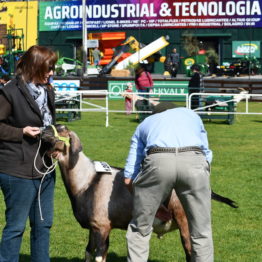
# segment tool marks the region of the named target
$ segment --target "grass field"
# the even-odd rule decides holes
[[[261,202],[262,184],[262,168],[261,153],[262,143],[261,139],[262,121],[262,116],[249,115],[249,116],[237,115],[234,125],[228,125],[220,121],[204,122],[208,132],[210,147],[213,151],[214,156],[212,166],[211,182],[212,188],[215,192],[233,199],[239,204],[239,209],[233,209],[225,205],[212,201],[213,233],[216,262],[257,262],[262,261],[262,232],[261,228],[262,222],[262,206]],[[137,125],[135,115],[127,116],[122,113],[110,113],[110,126],[105,128],[105,113],[82,113],[82,120],[67,123],[68,127],[76,132],[80,137],[86,154],[93,160],[103,160],[114,166],[123,167],[128,153],[130,139]],[[79,262],[84,260],[84,252],[87,241],[88,232],[80,227],[73,216],[70,204],[58,171],[55,198],[55,212],[54,223],[51,233],[51,243],[50,250],[52,262]],[[172,232],[159,241],[154,234],[151,240],[150,262],[174,262],[185,261],[178,232]],[[114,230],[111,235],[108,262],[126,262],[126,254],[125,231]],[[29,226],[27,226],[24,236],[21,252],[21,262],[30,262],[29,239]],[[4,203],[2,195],[0,195],[0,230],[4,225]],[[261,112],[261,105],[258,103],[249,105],[254,112]],[[120,102],[110,102],[110,109],[119,108]],[[241,103],[238,108],[245,107]]]

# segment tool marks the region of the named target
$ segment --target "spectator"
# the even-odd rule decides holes
[[[92,49],[92,54],[94,62],[94,65],[97,66],[99,65],[101,57],[101,53],[99,49],[96,47],[93,51]]]
[[[177,75],[179,67],[180,61],[180,56],[175,47],[172,52],[167,57],[164,65],[165,67],[165,71],[168,71],[171,76],[175,78]]]
[[[139,93],[147,93],[152,92],[153,84],[153,82],[151,74],[147,71],[145,66],[141,64],[140,64],[136,70],[135,71],[135,82],[136,88]],[[148,95],[138,94],[145,97],[149,97]]]
[[[19,253],[22,239],[28,216],[30,222],[31,232],[30,236],[31,252],[31,262],[49,262],[49,237],[53,219],[53,202],[55,178],[55,172],[48,172],[47,165],[51,166],[51,160],[45,153],[44,147],[39,149],[39,141],[40,127],[44,127],[55,123],[55,109],[54,100],[55,96],[53,88],[49,84],[49,79],[53,74],[57,57],[55,52],[43,46],[32,46],[25,53],[18,62],[16,72],[16,77],[6,84],[4,88],[0,89],[0,187],[3,193],[6,207],[5,214],[6,225],[3,230],[0,246],[0,261],[19,261]],[[37,206],[39,200],[41,205]],[[41,213],[44,219],[42,221]]]
[[[218,55],[215,50],[211,48],[212,49],[208,49],[206,53],[207,58],[207,62],[208,66],[209,75],[214,76],[217,74],[217,70],[218,62],[219,58]]]
[[[138,95],[145,99],[140,99],[136,100],[135,105],[136,110],[141,111],[151,111],[151,105],[149,101],[149,92],[153,92],[153,82],[151,74],[146,70],[146,66],[142,64],[141,63],[137,69],[136,67],[135,74],[135,80],[136,88],[139,94]],[[149,115],[146,113],[139,113],[139,121],[141,121],[146,117]],[[142,94],[144,93],[148,93],[148,94]]]
[[[126,113],[127,115],[131,114],[131,113],[133,109],[133,103],[132,94],[129,94],[133,92],[133,86],[131,82],[128,82],[125,91],[122,95],[125,99],[125,107]]]
[[[191,66],[191,70],[193,74],[189,82],[188,87],[188,93],[189,95],[193,93],[200,93],[202,88],[201,89],[202,83],[202,75],[200,72],[200,66],[196,64],[195,64]],[[200,105],[200,96],[198,95],[193,95],[191,101],[191,109],[195,109],[199,107]]]
[[[132,219],[128,227],[127,237],[128,255],[127,262],[144,262],[148,261],[149,251],[149,242],[151,237],[153,221],[157,211],[161,205],[168,197],[173,189],[175,189],[185,211],[188,220],[192,247],[192,256],[191,261],[206,262],[213,262],[213,246],[211,222],[211,195],[209,178],[210,172],[210,165],[212,158],[212,153],[209,149],[207,135],[202,120],[196,113],[189,109],[183,108],[174,108],[147,117],[137,128],[131,140],[131,145],[124,172],[125,179],[125,183],[134,195],[134,202]]]
[[[10,81],[10,77],[7,75],[3,75],[0,79],[0,89],[4,87],[6,83]]]
[[[0,77],[2,77],[4,75],[8,75],[9,72],[7,71],[9,71],[8,64],[4,58],[2,57],[0,57]]]

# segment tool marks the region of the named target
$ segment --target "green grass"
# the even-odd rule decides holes
[[[225,205],[212,201],[213,229],[213,234],[215,250],[215,262],[255,262],[262,261],[262,252],[261,248],[262,238],[261,226],[262,222],[261,202],[262,182],[261,172],[262,168],[261,153],[262,144],[261,139],[262,116],[249,116],[237,115],[234,125],[228,125],[220,121],[204,122],[209,136],[209,143],[214,155],[212,166],[211,184],[214,191],[222,195],[229,197],[238,202],[240,209],[233,209]],[[81,139],[86,155],[95,160],[103,160],[114,166],[123,167],[128,153],[130,139],[137,125],[134,115],[128,116],[122,113],[109,113],[109,127],[105,128],[105,113],[82,113],[82,120],[66,123],[68,127],[76,132]],[[61,180],[59,172],[57,172],[57,180],[55,196],[55,210],[54,223],[51,233],[51,243],[50,248],[51,260],[57,262],[79,262],[84,260],[84,253],[87,240],[88,232],[80,227],[73,216],[70,203]],[[185,261],[178,231],[166,235],[160,241],[154,235],[151,240],[150,262],[176,262]],[[126,254],[125,231],[114,230],[111,235],[108,262],[126,262]],[[29,226],[27,226],[24,236],[21,252],[21,262],[29,262]],[[4,203],[2,195],[0,195],[0,226],[2,230],[4,223]],[[124,109],[123,101],[119,102],[110,102],[110,109]],[[249,105],[254,112],[261,112],[260,103]],[[97,102],[104,105],[103,100]],[[241,104],[239,108],[245,106]]]

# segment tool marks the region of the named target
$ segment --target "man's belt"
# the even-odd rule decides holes
[[[201,148],[196,146],[190,146],[186,147],[158,147],[150,148],[147,152],[148,155],[156,153],[176,153],[187,152],[194,151],[203,152]]]

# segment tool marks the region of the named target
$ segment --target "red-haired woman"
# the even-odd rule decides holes
[[[31,251],[31,262],[46,262],[50,261],[49,254],[49,232],[52,225],[53,215],[53,201],[55,178],[55,172],[48,173],[43,163],[42,157],[44,158],[47,165],[51,164],[50,158],[44,155],[42,148],[38,153],[40,128],[55,123],[55,118],[54,91],[49,83],[50,78],[53,74],[54,68],[57,58],[55,52],[48,48],[41,46],[31,46],[20,59],[17,65],[16,76],[5,87],[0,90],[0,186],[4,196],[6,208],[5,214],[6,224],[3,230],[0,246],[0,261],[19,262],[19,253],[23,234],[26,224],[27,219],[29,216],[31,231],[30,237]],[[40,205],[38,205],[38,193],[40,194]],[[47,174],[41,182],[46,171]],[[40,188],[42,192],[38,192]]]

